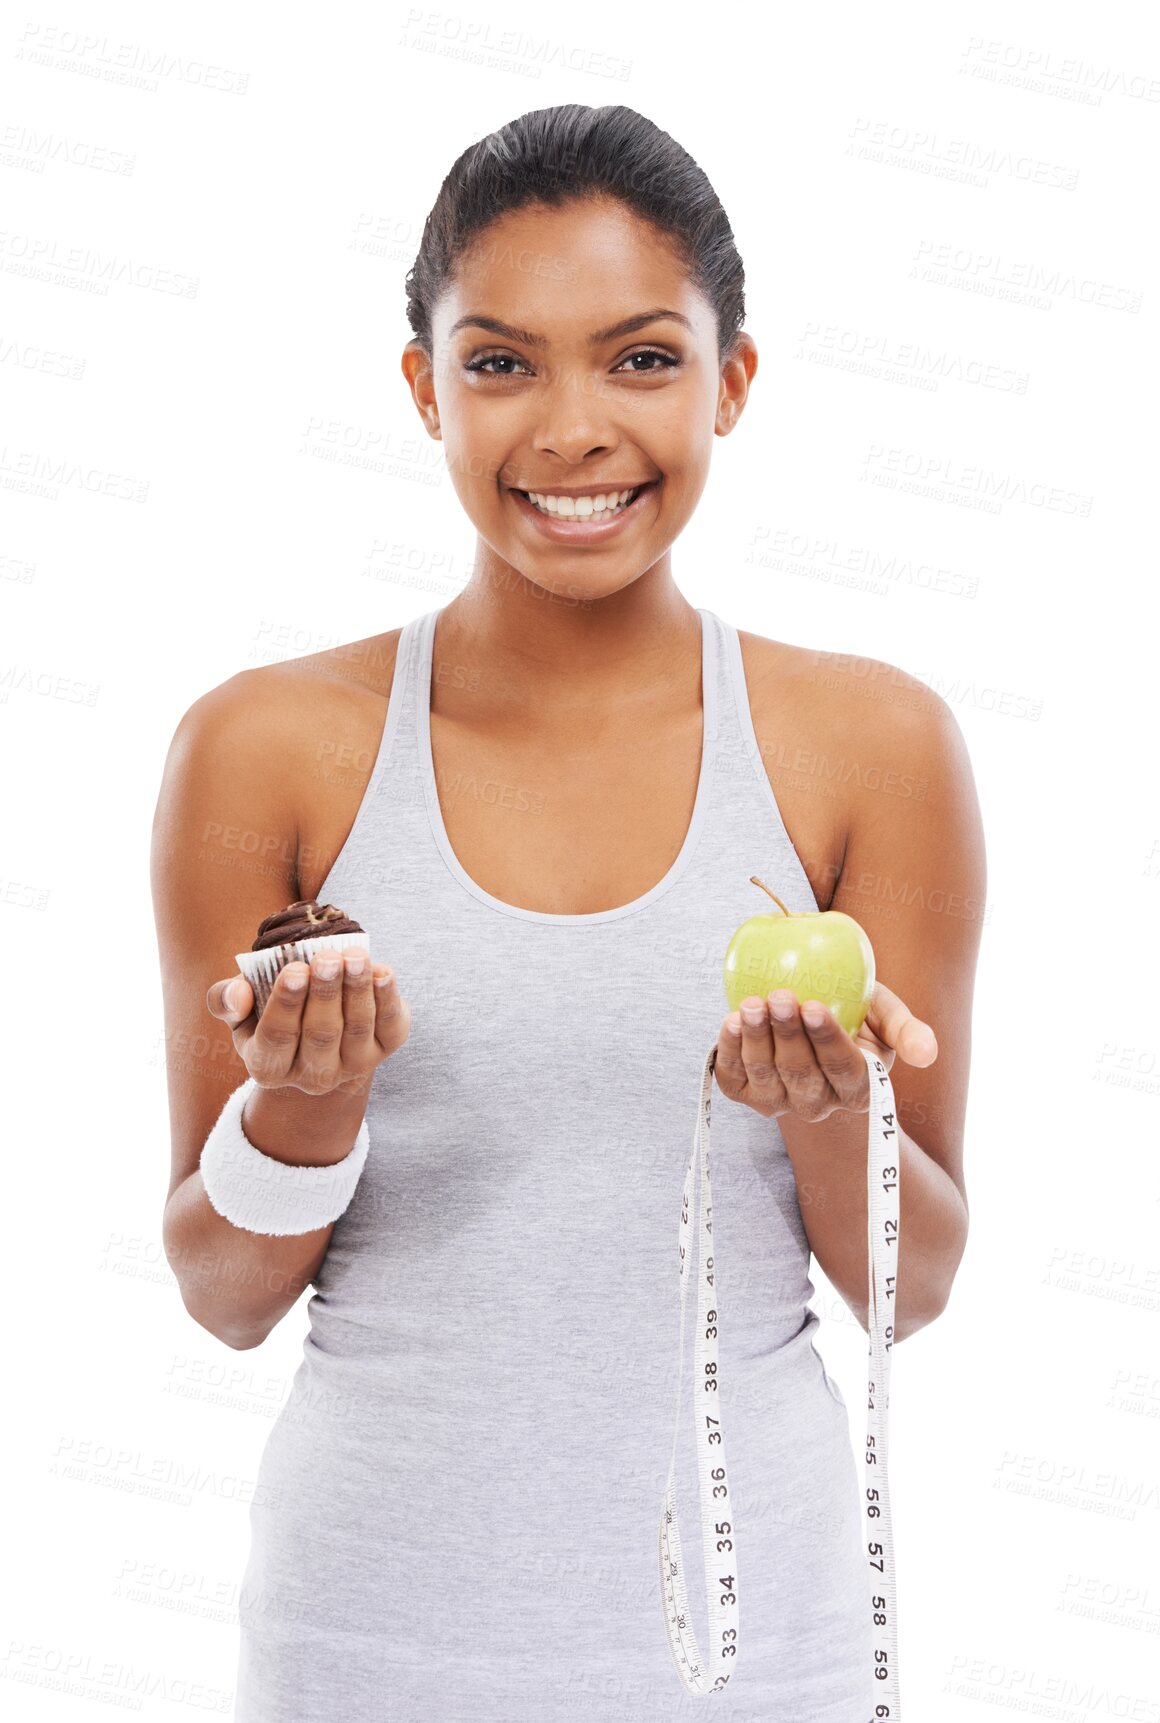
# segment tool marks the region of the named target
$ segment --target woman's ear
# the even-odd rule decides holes
[[[748,334],[741,330],[736,336],[731,354],[723,363],[721,369],[721,390],[714,429],[717,435],[726,435],[734,429],[744,409],[750,384],[757,368],[758,358],[756,345]]]
[[[405,343],[401,359],[401,368],[410,388],[414,402],[430,436],[436,440],[441,440],[438,409],[434,384],[434,371],[431,358],[416,337]]]

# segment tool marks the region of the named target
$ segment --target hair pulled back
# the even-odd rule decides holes
[[[714,308],[719,360],[728,356],[744,318],[744,269],[728,219],[703,169],[669,134],[629,106],[564,104],[529,111],[470,145],[451,166],[427,218],[415,262],[406,277],[407,315],[414,337],[431,357],[433,309],[453,278],[458,259],[482,231],[503,214],[534,203],[557,207],[568,200],[605,195],[617,198],[671,240],[693,284]]]

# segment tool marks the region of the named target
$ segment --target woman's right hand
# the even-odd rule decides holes
[[[206,995],[206,1008],[231,1029],[234,1045],[254,1081],[263,1088],[296,1088],[315,1097],[337,1092],[367,1093],[376,1067],[407,1041],[412,1014],[388,965],[370,962],[368,949],[351,945],[343,950],[316,952],[311,964],[295,960],[280,971],[261,1017],[255,1017],[252,988],[241,974],[212,983]],[[332,975],[324,974],[329,959]]]

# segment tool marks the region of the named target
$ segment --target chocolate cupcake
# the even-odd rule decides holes
[[[341,909],[311,900],[295,902],[261,921],[251,951],[235,954],[239,970],[252,987],[255,1013],[260,1016],[273,988],[278,972],[289,963],[296,961],[310,962],[315,951],[326,949],[340,951],[349,945],[359,945],[369,950],[368,937],[358,922],[348,917]]]

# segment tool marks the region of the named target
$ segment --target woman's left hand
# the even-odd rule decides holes
[[[931,1065],[937,1057],[937,1043],[932,1027],[915,1017],[900,998],[881,983],[876,983],[868,1013],[856,1036],[850,1037],[828,1008],[807,1000],[804,1009],[788,989],[774,990],[765,1000],[754,994],[742,1002],[741,1009],[726,1016],[718,1039],[714,1069],[722,1093],[768,1117],[791,1113],[815,1123],[840,1110],[866,1113],[869,1106],[869,1070],[862,1047],[877,1055],[889,1072],[896,1055],[917,1068]],[[818,1008],[822,1020],[816,1028],[803,1017],[803,1010]],[[784,1019],[777,1012],[783,1006],[789,1009]]]

